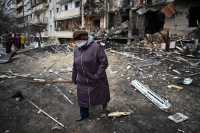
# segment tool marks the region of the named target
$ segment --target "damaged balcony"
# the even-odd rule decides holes
[[[19,1],[21,2],[17,3],[16,7],[18,8],[23,6],[23,1]]]
[[[41,3],[33,7],[32,12],[36,13],[37,14],[41,13],[47,10],[48,8],[48,3]]]
[[[105,14],[106,8],[105,0],[95,0],[97,1],[91,0],[86,0],[85,4],[84,5],[84,15],[87,16],[101,16]]]
[[[57,14],[55,18],[57,20],[64,20],[76,18],[80,17],[80,8],[73,8],[75,9],[66,10],[68,11],[63,11]]]
[[[37,25],[41,25],[39,24],[43,25],[47,25],[48,23],[48,18],[46,17],[38,19],[33,19],[30,24]]]

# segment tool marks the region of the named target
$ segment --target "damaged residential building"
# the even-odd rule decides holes
[[[84,11],[85,25],[85,29],[90,32],[92,32],[105,31],[107,27],[107,21],[108,5],[108,0],[87,0],[84,4]]]
[[[169,3],[174,2],[171,0],[159,0],[161,1],[155,0],[145,0],[147,1],[141,0],[94,0],[96,1],[91,0],[87,0],[84,4],[84,15],[85,17],[84,22],[86,30],[90,32],[109,31],[110,34],[109,34],[112,39],[125,39],[127,40],[129,38],[133,39],[134,36],[138,36],[142,39],[146,33],[152,34],[161,31],[164,27],[165,19],[165,15],[162,11],[162,7],[163,7]]]
[[[31,6],[32,10],[31,10],[32,12],[30,20],[31,30],[33,33],[34,34],[41,34],[45,31],[47,31],[48,19],[48,11],[47,13],[48,9],[48,1],[46,0],[31,0]],[[43,35],[39,35],[45,37],[44,34]]]
[[[80,29],[81,25],[81,14],[80,10],[81,2],[80,0],[61,0],[57,2],[56,12],[55,19],[56,26],[55,31],[55,37],[59,39],[62,44],[71,38],[72,38],[73,34],[74,31]]]
[[[16,18],[17,24],[17,29],[14,30],[14,32],[20,33],[24,33],[29,37],[31,37],[31,33],[33,35],[40,33],[41,33],[44,31],[46,31],[46,27],[48,23],[47,15],[46,12],[48,8],[48,5],[47,0],[14,0],[15,5],[15,9],[16,15],[13,17]]]
[[[24,28],[25,24],[24,26],[25,22],[23,21],[25,21],[24,16],[25,12],[24,7],[24,1],[22,0],[16,0],[16,15],[18,26],[19,30],[20,29]]]
[[[186,1],[178,0],[132,0],[134,1],[128,0],[121,0],[115,1],[109,0],[109,23],[110,35],[114,38],[118,38],[116,39],[123,38],[129,38],[133,39],[137,38],[142,39],[145,37],[145,34],[152,34],[160,32],[163,30],[168,30],[170,34],[186,35],[197,27],[199,26],[199,18],[200,18],[198,13],[200,8],[198,6],[200,2],[197,0],[184,0]]]
[[[146,34],[151,34],[159,33],[164,30],[168,30],[170,34],[174,34],[185,35],[194,30],[199,24],[199,1],[197,0],[127,0],[14,0],[14,3],[7,0],[7,6],[10,2],[14,7],[15,14],[18,24],[18,32],[27,32],[30,34],[34,34],[41,33],[42,37],[59,39],[63,43],[67,42],[72,36],[74,31],[81,29],[85,29],[89,32],[97,33],[97,36],[101,35],[106,32],[112,40],[126,40],[144,39]]]
[[[162,7],[174,1],[160,0],[161,1],[155,0],[145,0],[147,1],[141,0],[132,0],[134,1],[128,0],[119,0],[117,1],[111,1],[110,3],[109,18],[109,26],[111,33],[112,36],[113,34],[113,37],[130,38],[132,39],[136,36],[142,39],[142,37],[143,39],[145,34],[152,34],[161,31],[164,27],[165,20],[165,16],[163,12],[162,11]]]
[[[200,13],[200,1],[198,0],[183,0],[185,1],[179,0],[175,0],[175,1],[172,7],[169,5],[164,8],[163,9],[166,15],[165,24],[165,28],[167,28],[170,30],[171,34],[186,35],[193,31],[194,30],[199,28],[200,16],[199,11]]]

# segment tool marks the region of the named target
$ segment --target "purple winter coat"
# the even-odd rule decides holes
[[[83,48],[76,48],[74,52],[74,61],[73,68],[72,79],[75,84],[77,84],[77,93],[79,106],[84,107],[88,107],[92,105],[101,105],[106,104],[108,103],[110,99],[110,95],[108,82],[107,78],[106,71],[105,71],[108,66],[107,56],[106,55],[103,47],[100,45],[94,42],[90,44]]]
[[[20,48],[20,38],[17,34],[15,37],[15,46],[18,48]]]

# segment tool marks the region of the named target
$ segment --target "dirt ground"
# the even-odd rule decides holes
[[[199,72],[200,68],[179,60],[176,58],[181,56],[174,52],[153,51],[146,49],[135,48],[132,52],[121,55],[110,50],[107,51],[109,62],[109,66],[107,70],[111,94],[111,100],[108,106],[110,112],[120,111],[131,112],[129,116],[117,118],[108,118],[99,108],[91,109],[91,115],[89,119],[81,122],[74,121],[79,118],[79,108],[77,103],[76,90],[76,86],[69,84],[53,84],[41,85],[30,83],[34,78],[41,79],[66,79],[70,81],[73,58],[73,52],[56,52],[48,48],[46,49],[36,49],[26,52],[18,54],[14,57],[11,63],[4,64],[0,64],[0,75],[8,75],[13,73],[22,74],[30,74],[28,77],[18,76],[6,78],[0,78],[0,133],[86,133],[200,133],[200,90],[199,75],[190,75]],[[154,105],[139,92],[130,84],[133,79],[139,80],[161,96],[167,98],[172,105],[170,111],[166,112],[161,110]],[[19,101],[11,98],[17,91],[21,91],[29,99],[52,116],[65,125],[65,128],[58,127],[56,123],[41,113],[25,100]],[[188,77],[188,74],[193,80],[193,85],[179,85],[185,88],[179,92],[177,89],[166,87],[171,84],[178,84],[177,77],[180,81],[182,77]],[[189,117],[189,120],[176,124],[167,117],[178,112],[182,113]],[[67,95],[74,104],[70,104],[57,90],[58,87],[65,95]],[[200,60],[183,57],[194,63]],[[175,73],[173,70],[178,70],[180,74]],[[133,57],[126,57],[129,53]]]

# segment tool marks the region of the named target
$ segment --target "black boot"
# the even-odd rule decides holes
[[[81,107],[80,108],[80,114],[81,118],[78,120],[76,121],[81,121],[88,118],[89,116],[89,108]]]

